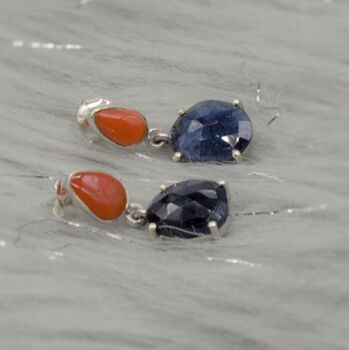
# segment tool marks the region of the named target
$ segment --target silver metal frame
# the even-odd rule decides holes
[[[182,154],[179,152],[175,152],[172,157],[173,160],[177,162],[180,162],[181,160]]]
[[[149,223],[148,226],[148,231],[150,238],[157,238],[161,237],[157,234],[157,227],[156,223]]]
[[[94,99],[88,100],[83,100],[77,114],[77,121],[83,134],[89,141],[94,142],[103,139],[107,139],[100,131],[95,122],[95,112],[105,109],[110,108],[111,102],[108,100],[101,98]],[[108,139],[109,143],[112,141]]]
[[[184,108],[180,108],[178,111],[178,116],[180,117],[184,115],[186,111],[186,109]]]
[[[245,110],[244,105],[242,101],[238,99],[234,99],[232,103],[234,105],[232,106],[237,106],[244,110]]]
[[[167,186],[165,184],[161,184],[159,188],[160,188],[160,193],[164,193],[167,189]]]
[[[95,120],[95,114],[100,111],[111,108],[118,108],[117,106],[113,105],[109,100],[101,98],[94,99],[88,100],[83,100],[77,114],[77,120],[81,130],[83,134],[89,141],[94,142],[101,140],[105,140],[115,146],[123,148],[130,148],[136,146],[134,145],[126,146],[118,144],[111,140],[102,133],[98,127]],[[143,141],[146,141],[148,137],[149,131],[147,120],[141,113],[146,125],[146,133],[145,137]]]
[[[232,151],[232,155],[234,159],[236,162],[240,162],[242,159],[242,155],[240,151],[236,149],[233,149]]]

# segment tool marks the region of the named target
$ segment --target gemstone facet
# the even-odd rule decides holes
[[[122,108],[108,108],[95,112],[95,122],[100,132],[110,140],[115,143],[122,146],[130,146],[142,142],[146,135],[147,131],[147,124],[143,115],[136,111]]]
[[[196,238],[201,236],[210,235],[209,222],[215,221],[220,229],[227,220],[229,213],[229,208],[228,195],[224,186],[213,181],[191,180],[187,180],[170,186],[164,191],[155,197],[147,209],[146,215],[149,223],[155,223],[157,226],[157,234],[161,236],[185,238],[185,239]]]
[[[233,150],[237,150],[242,153],[248,146],[252,138],[252,124],[250,119],[246,112],[238,105],[220,101],[209,100],[198,103],[186,111],[177,119],[172,128],[170,134],[171,143],[174,153],[181,153],[181,160],[186,161],[212,161],[221,162],[234,161]]]
[[[102,220],[113,220],[120,216],[125,210],[127,202],[127,196],[124,186],[115,178],[108,174],[100,172],[78,172],[71,175],[70,180],[70,186],[79,198],[89,209],[94,215]]]

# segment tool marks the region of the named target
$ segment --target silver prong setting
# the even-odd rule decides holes
[[[240,151],[235,149],[233,149],[232,154],[233,157],[235,161],[240,162],[242,159],[242,155]]]
[[[231,205],[231,193],[229,184],[224,180],[222,180],[218,182],[219,185],[224,187],[225,189],[228,201],[228,205],[230,209]]]
[[[179,162],[181,161],[182,154],[179,152],[175,152],[172,158],[174,161]]]
[[[244,106],[241,100],[237,99],[234,99],[233,102],[233,106],[236,106],[242,108],[240,109],[244,109]]]
[[[221,235],[216,221],[211,221],[208,223],[208,227],[212,236],[216,238],[221,238]]]
[[[157,224],[155,223],[149,223],[148,228],[148,232],[150,237],[153,238],[153,239],[158,237],[157,230]]]
[[[166,191],[167,187],[165,184],[161,184],[159,188],[160,188],[160,192],[163,193]]]
[[[185,114],[186,110],[185,108],[180,108],[178,111],[178,116],[183,116]]]

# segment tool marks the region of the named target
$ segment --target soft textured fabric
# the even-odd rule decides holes
[[[212,349],[347,350],[349,329],[348,180],[349,4],[347,0],[263,0],[259,1],[203,0],[13,0],[0,2],[0,220],[0,336],[2,349],[188,349],[195,350]],[[54,196],[53,182],[48,177],[85,169],[95,169],[112,173],[126,186],[129,198],[146,206],[159,191],[159,185],[192,178],[226,180],[231,187],[233,220],[226,238],[211,242],[163,242],[150,240],[146,231],[130,228],[122,220],[105,226],[83,216],[71,221],[53,219],[51,208]],[[116,106],[134,109],[146,116],[150,126],[168,131],[177,117],[177,110],[207,99],[230,101],[241,99],[253,122],[254,139],[244,161],[238,165],[177,164],[171,160],[171,154],[150,152],[144,145],[131,149],[121,149],[107,143],[92,145],[82,136],[75,119],[81,99],[99,97],[113,100]],[[255,212],[261,215],[243,215]]]

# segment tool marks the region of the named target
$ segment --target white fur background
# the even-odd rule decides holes
[[[0,349],[303,349],[347,349],[349,337],[349,281],[348,182],[349,3],[345,0],[263,0],[259,1],[199,0],[84,0],[2,0],[0,4],[0,300]],[[144,231],[130,228],[121,221],[109,226],[96,225],[85,217],[75,221],[59,220],[52,217],[53,182],[45,177],[80,169],[98,169],[111,172],[125,184],[132,199],[145,205],[158,191],[159,184],[192,178],[226,179],[229,183],[233,194],[232,222],[229,234],[218,242],[152,242]],[[174,121],[179,107],[188,107],[203,99],[242,100],[254,123],[255,139],[245,162],[233,165],[177,164],[170,160],[170,153],[154,154],[142,146],[129,150],[121,150],[105,144],[91,145],[81,136],[74,117],[82,98],[98,96],[111,99],[121,106],[137,109],[147,116],[150,126],[168,130]],[[248,216],[235,214],[280,210],[277,214]]]

